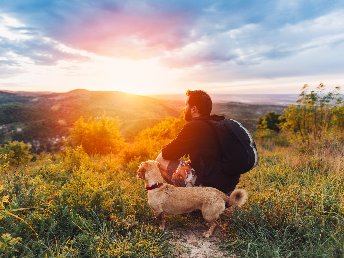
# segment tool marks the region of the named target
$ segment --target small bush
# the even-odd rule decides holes
[[[89,118],[85,121],[81,116],[74,124],[69,137],[68,142],[72,147],[81,146],[87,154],[107,154],[111,153],[116,154],[122,149],[124,145],[124,141],[120,133],[117,120],[109,117]]]
[[[177,134],[182,128],[185,122],[181,116],[177,119],[173,118],[166,119],[151,128],[146,129],[141,132],[137,135],[132,143],[127,144],[120,154],[123,159],[124,163],[128,163],[132,160],[138,160],[154,159],[161,150],[164,145],[168,143],[177,136]]]
[[[278,132],[280,131],[280,123],[284,121],[281,119],[281,115],[276,113],[277,112],[268,112],[266,115],[261,117],[258,122],[257,127],[259,129],[266,129]]]
[[[62,156],[63,162],[67,171],[72,171],[78,169],[83,163],[84,165],[89,162],[89,157],[82,147],[80,146],[74,148],[70,147],[65,147],[60,154]]]
[[[33,156],[30,151],[31,147],[31,145],[30,144],[26,144],[23,142],[14,141],[3,145],[0,149],[0,163],[4,163],[9,162],[10,165],[17,165],[22,164],[29,161],[33,158]]]
[[[0,240],[0,253],[2,256],[3,257],[11,257],[11,253],[12,254],[18,251],[17,247],[21,245],[22,239],[19,237],[12,237],[11,234],[5,233],[1,235]]]

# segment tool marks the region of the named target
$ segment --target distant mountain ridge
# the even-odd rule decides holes
[[[296,103],[296,101],[299,95],[297,94],[210,94],[214,103],[223,103],[234,102],[241,103],[256,104],[279,105],[287,105]],[[159,99],[170,100],[177,100],[181,101],[185,99],[185,95],[181,94],[172,94],[168,95],[153,95],[151,96]]]

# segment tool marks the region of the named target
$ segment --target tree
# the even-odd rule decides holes
[[[281,115],[276,113],[277,112],[268,112],[266,115],[261,117],[258,122],[257,127],[259,129],[267,129],[272,130],[278,132],[280,131],[280,127],[279,124],[284,121],[282,120],[281,119]]]
[[[107,117],[103,117],[95,118],[91,117],[86,120],[82,117],[75,122],[70,134],[69,138],[68,143],[73,146],[80,146],[84,149],[87,154],[101,154],[118,153],[123,146],[124,142],[119,130],[118,120],[113,118]]]
[[[297,101],[298,104],[289,106],[284,111],[282,117],[284,121],[281,126],[284,131],[291,133],[296,137],[299,137],[309,143],[311,140],[316,141],[323,139],[324,135],[328,134],[332,131],[340,131],[344,129],[344,111],[343,100],[340,91],[340,87],[336,87],[332,92],[324,93],[325,89],[325,85],[321,83],[316,89],[309,92],[309,85],[304,85]]]

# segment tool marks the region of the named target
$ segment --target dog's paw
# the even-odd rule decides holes
[[[208,232],[204,232],[203,235],[203,237],[208,238],[212,235],[207,231]]]

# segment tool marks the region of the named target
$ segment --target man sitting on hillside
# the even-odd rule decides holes
[[[184,109],[185,120],[189,122],[181,130],[176,138],[164,147],[156,159],[160,164],[161,174],[167,182],[179,186],[198,186],[198,185],[214,187],[228,194],[234,190],[240,178],[240,173],[229,173],[223,169],[221,162],[221,149],[218,138],[214,129],[208,122],[203,120],[212,120],[219,121],[224,119],[224,116],[210,115],[212,108],[212,101],[210,97],[206,92],[199,90],[185,92],[187,96]],[[230,146],[236,150],[237,157],[233,157],[233,160],[237,160],[231,166],[231,171],[238,171],[243,167],[242,157],[248,154],[242,152],[240,147]],[[186,155],[191,159],[186,162],[179,159]]]

